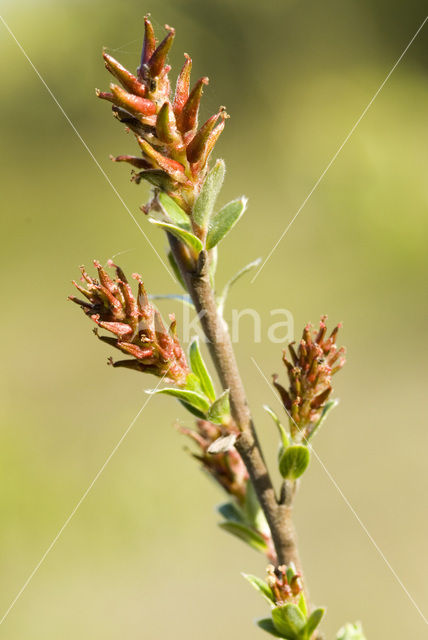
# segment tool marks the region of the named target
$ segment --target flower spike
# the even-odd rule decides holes
[[[284,349],[283,361],[287,369],[290,385],[287,390],[277,381],[279,376],[273,375],[273,383],[279,394],[289,418],[290,432],[293,439],[298,441],[307,440],[313,433],[322,417],[332,390],[332,376],[345,365],[345,349],[336,347],[336,339],[340,324],[334,328],[329,337],[327,337],[326,316],[322,316],[318,331],[313,330],[310,324],[305,326],[301,340],[296,350],[293,343],[289,345],[290,359]]]
[[[73,282],[77,289],[86,297],[89,302],[83,301],[73,296],[68,298],[79,305],[87,316],[101,328],[113,334],[115,338],[96,335],[103,341],[131,356],[135,360],[125,360],[110,364],[127,367],[136,370],[150,373],[174,382],[178,386],[184,386],[189,372],[186,358],[175,333],[175,319],[172,320],[170,331],[166,329],[158,311],[150,304],[141,277],[137,274],[133,274],[138,283],[138,295],[135,297],[123,271],[111,261],[107,264],[116,271],[116,278],[111,278],[107,272],[98,261],[93,261],[98,273],[99,280],[90,277],[82,266],[82,279],[87,285],[87,289]]]
[[[140,66],[136,77],[105,51],[103,57],[107,69],[122,85],[111,84],[109,93],[97,90],[98,97],[112,103],[114,116],[136,135],[143,155],[140,163],[134,156],[118,155],[115,161],[128,163],[142,171],[132,177],[137,184],[143,179],[166,193],[190,216],[209,170],[208,163],[211,152],[225,124],[226,113],[223,107],[197,131],[199,110],[204,86],[209,83],[207,77],[200,78],[190,92],[190,76],[193,60],[185,53],[185,61],[177,80],[175,94],[170,96],[169,67],[167,57],[175,37],[175,29],[166,25],[167,34],[158,45],[151,22],[146,15],[145,20],[145,34]]]

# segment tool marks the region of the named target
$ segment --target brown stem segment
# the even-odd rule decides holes
[[[265,463],[251,417],[238,367],[227,327],[222,318],[218,315],[216,302],[209,275],[209,256],[205,251],[201,252],[197,264],[191,269],[187,250],[175,237],[168,235],[171,249],[193,302],[208,342],[209,349],[223,388],[230,390],[230,401],[232,416],[241,432],[235,445],[247,468],[261,506],[270,528],[277,556],[277,565],[294,563],[298,571],[302,573],[301,563],[298,552],[296,535],[292,519],[292,500],[294,492],[292,486],[285,485],[281,500],[277,500],[271,478]]]

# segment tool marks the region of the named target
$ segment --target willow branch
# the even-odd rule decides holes
[[[293,491],[288,486],[280,500],[277,499],[271,478],[265,462],[250,413],[244,388],[237,364],[227,325],[218,313],[214,292],[210,282],[208,254],[204,251],[200,254],[198,264],[192,263],[183,244],[169,235],[171,249],[193,302],[207,340],[209,350],[223,388],[230,390],[230,402],[232,416],[241,433],[235,445],[243,460],[248,471],[262,509],[270,528],[277,556],[278,565],[294,563],[298,570],[302,572],[294,526],[292,520],[292,505]]]

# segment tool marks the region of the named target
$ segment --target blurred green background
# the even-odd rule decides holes
[[[328,312],[331,324],[343,320],[342,342],[348,346],[348,364],[335,381],[341,403],[315,443],[318,454],[416,601],[427,614],[427,492],[426,367],[428,188],[426,179],[428,120],[427,56],[428,25],[418,37],[254,284],[244,281],[234,290],[233,307],[259,309],[266,328],[270,309],[284,307],[293,313],[297,335],[305,322]],[[103,46],[133,70],[137,65],[144,13],[150,10],[159,34],[165,21],[177,27],[177,39],[170,59],[176,71],[186,50],[194,57],[194,79],[205,74],[212,78],[204,97],[203,117],[225,103],[231,116],[218,149],[229,165],[223,200],[246,193],[251,203],[246,218],[222,246],[219,283],[256,256],[266,256],[421,23],[427,9],[421,1],[327,1],[182,0],[102,2],[3,2],[0,12],[160,253],[165,239],[146,223],[138,208],[147,196],[147,187],[130,184],[128,168],[111,164],[107,155],[134,152],[135,146],[111,116],[109,106],[95,100],[94,88],[109,85],[100,55]],[[94,339],[89,322],[66,299],[79,264],[125,252],[119,262],[129,271],[140,271],[152,293],[171,292],[170,278],[5,28],[0,23],[1,125],[3,357],[0,452],[0,617],[7,608],[146,398],[144,392],[155,380],[105,366],[109,350]],[[252,620],[267,613],[263,602],[241,578],[240,571],[263,574],[265,561],[216,528],[215,505],[223,497],[183,450],[184,442],[172,427],[175,415],[191,423],[169,398],[153,398],[0,628],[0,636],[9,640],[160,638],[262,638]],[[304,564],[314,602],[329,607],[324,627],[329,639],[346,620],[362,619],[369,639],[426,638],[426,626],[319,463],[314,459],[300,492],[295,512]],[[251,322],[243,319],[237,353],[252,406],[269,460],[276,458],[276,434],[260,406],[277,402],[249,358],[254,356],[266,374],[283,371],[280,344],[253,344]],[[178,305],[162,303],[161,310],[182,312]]]

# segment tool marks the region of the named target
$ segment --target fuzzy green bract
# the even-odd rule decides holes
[[[206,177],[199,195],[196,200],[192,214],[193,219],[198,226],[202,228],[206,227],[213,211],[217,197],[221,189],[223,183],[225,172],[225,164],[223,160],[219,159]]]
[[[291,445],[284,450],[280,457],[279,464],[279,469],[282,476],[285,479],[295,480],[300,477],[304,473],[308,466],[310,461],[310,452],[306,445]]]
[[[228,203],[217,213],[212,216],[209,223],[209,229],[206,241],[206,248],[210,249],[216,246],[225,236],[239,220],[245,211],[247,204],[247,200],[244,196]]]

